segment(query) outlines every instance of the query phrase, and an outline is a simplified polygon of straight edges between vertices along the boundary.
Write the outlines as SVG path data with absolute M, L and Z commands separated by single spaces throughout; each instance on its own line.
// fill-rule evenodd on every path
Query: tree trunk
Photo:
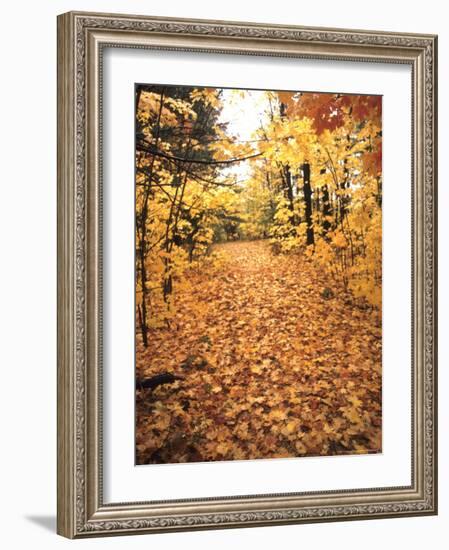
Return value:
M 344 173 L 345 175 L 343 180 L 340 184 L 340 192 L 341 190 L 340 199 L 340 221 L 342 224 L 347 212 L 348 204 L 349 202 L 346 190 L 349 186 L 348 175 L 348 170 L 346 166 L 347 164 L 347 159 L 344 159 Z
M 289 208 L 293 213 L 294 207 L 293 198 L 294 200 L 293 193 L 292 183 L 291 172 L 289 166 L 287 165 L 284 169 L 285 178 L 286 186 L 286 193 L 289 203 Z
M 307 227 L 307 232 L 306 234 L 307 238 L 307 245 L 314 245 L 314 234 L 312 218 L 312 193 L 310 181 L 310 164 L 306 163 L 302 165 L 303 175 L 303 191 L 305 207 L 305 216 Z
M 147 297 L 148 293 L 147 282 L 146 263 L 147 241 L 147 228 L 148 206 L 150 198 L 152 194 L 151 185 L 153 175 L 154 161 L 155 157 L 153 157 L 149 171 L 148 178 L 148 186 L 145 192 L 144 200 L 141 214 L 137 221 L 140 227 L 139 252 L 140 271 L 142 292 L 142 302 L 139 314 L 141 318 L 141 322 L 142 338 L 144 346 L 148 347 L 148 340 L 147 335 L 148 331 L 147 312 Z M 161 118 L 164 99 L 164 89 L 162 89 L 159 100 L 160 104 L 156 126 L 155 147 L 157 148 L 159 140 Z M 139 107 L 137 103 L 136 110 Z
M 141 332 L 145 348 L 148 344 L 147 333 L 147 326 L 145 329 L 144 325 L 142 311 L 140 304 L 138 304 L 137 307 L 138 312 L 139 322 L 141 328 Z
M 382 207 L 382 181 L 380 177 L 379 176 L 376 178 L 377 184 L 377 190 L 376 199 L 377 203 L 380 208 Z
M 327 233 L 331 226 L 331 224 L 328 218 L 331 214 L 331 208 L 329 198 L 329 191 L 327 186 L 326 184 L 323 188 L 322 210 L 323 218 L 323 228 L 326 233 Z
M 141 278 L 142 294 L 142 298 L 141 307 L 139 304 L 138 308 L 141 330 L 143 344 L 145 348 L 148 347 L 148 336 L 147 311 L 146 307 L 147 293 L 146 279 L 145 252 L 143 248 L 143 241 L 139 250 L 140 262 Z

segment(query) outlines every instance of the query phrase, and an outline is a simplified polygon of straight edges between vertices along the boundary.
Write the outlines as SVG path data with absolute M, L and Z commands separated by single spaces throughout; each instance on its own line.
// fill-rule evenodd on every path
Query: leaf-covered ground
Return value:
M 228 243 L 215 247 L 222 259 L 220 269 L 212 273 L 192 272 L 188 282 L 177 297 L 177 315 L 167 328 L 150 329 L 150 346 L 145 350 L 137 338 L 137 378 L 142 379 L 166 372 L 181 375 L 184 379 L 149 390 L 136 389 L 136 455 L 138 464 L 329 455 L 381 451 L 381 326 L 379 314 L 370 308 L 356 305 L 308 260 L 300 256 L 272 255 L 266 241 Z

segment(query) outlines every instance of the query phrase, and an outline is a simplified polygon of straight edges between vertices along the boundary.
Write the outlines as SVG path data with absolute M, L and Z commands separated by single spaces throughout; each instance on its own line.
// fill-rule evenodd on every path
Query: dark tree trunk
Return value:
M 139 323 L 141 328 L 141 332 L 144 345 L 146 348 L 148 345 L 148 338 L 147 333 L 148 327 L 144 325 L 144 320 L 141 307 L 138 303 L 137 310 L 138 308 Z
M 382 207 L 382 182 L 380 177 L 378 177 L 376 178 L 377 182 L 377 190 L 376 201 L 380 208 Z
M 347 158 L 344 161 L 344 167 L 345 165 L 344 172 L 345 176 L 343 180 L 340 184 L 341 195 L 340 196 L 340 222 L 342 223 L 347 213 L 348 203 L 348 198 L 346 190 L 349 186 L 348 175 L 348 169 L 346 168 L 347 162 Z
M 148 347 L 148 335 L 147 312 L 146 304 L 147 296 L 147 288 L 146 283 L 147 277 L 146 273 L 145 258 L 144 243 L 142 242 L 140 246 L 139 254 L 140 258 L 141 283 L 142 289 L 142 300 L 141 305 L 138 310 L 139 314 L 139 318 L 141 327 L 141 331 L 144 347 Z
M 316 188 L 315 193 L 315 202 L 314 200 L 315 206 L 315 211 L 320 213 L 321 209 L 320 192 L 319 188 Z
M 292 212 L 294 209 L 293 198 L 293 191 L 291 173 L 289 166 L 286 166 L 284 170 L 285 175 L 286 187 L 286 192 L 289 203 L 289 208 Z
M 323 219 L 323 228 L 326 233 L 330 228 L 331 224 L 328 218 L 331 214 L 331 207 L 329 199 L 329 191 L 327 185 L 323 187 L 322 209 Z
M 307 245 L 314 245 L 314 234 L 312 218 L 312 193 L 310 181 L 310 163 L 306 163 L 302 165 L 303 175 L 303 191 L 305 207 L 305 216 L 307 227 Z
M 163 282 L 163 293 L 165 301 L 169 300 L 168 299 L 168 296 L 172 293 L 173 287 L 172 279 L 172 275 L 167 275 Z
M 151 194 L 151 184 L 153 176 L 154 161 L 155 157 L 153 157 L 148 174 L 148 186 L 145 192 L 144 200 L 141 214 L 136 223 L 140 224 L 140 237 L 138 246 L 139 250 L 140 275 L 141 279 L 142 295 L 141 309 L 139 309 L 139 314 L 141 321 L 142 338 L 144 346 L 148 347 L 148 340 L 147 335 L 148 331 L 147 312 L 147 297 L 148 293 L 147 282 L 146 264 L 147 244 L 147 226 L 148 206 Z M 164 89 L 161 90 L 160 97 L 160 105 L 156 124 L 155 143 L 155 147 L 158 146 L 160 130 L 160 125 L 164 99 Z M 136 105 L 136 112 L 138 107 L 138 102 Z M 138 99 L 140 100 L 140 94 Z

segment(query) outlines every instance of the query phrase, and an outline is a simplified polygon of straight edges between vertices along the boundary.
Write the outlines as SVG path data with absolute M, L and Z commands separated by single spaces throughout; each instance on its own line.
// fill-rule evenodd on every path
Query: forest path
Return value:
M 151 329 L 149 349 L 139 348 L 138 375 L 144 377 L 168 371 L 186 377 L 183 381 L 157 388 L 151 395 L 138 393 L 138 420 L 137 441 L 138 463 L 241 459 L 381 451 L 381 327 L 377 313 L 354 306 L 313 263 L 298 255 L 272 255 L 267 241 L 237 242 L 214 246 L 220 265 L 210 272 L 194 272 L 176 297 L 176 315 L 169 328 Z

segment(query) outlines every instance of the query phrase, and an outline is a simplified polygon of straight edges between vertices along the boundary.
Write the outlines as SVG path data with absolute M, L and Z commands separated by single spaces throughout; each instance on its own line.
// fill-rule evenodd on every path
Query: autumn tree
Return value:
M 263 154 L 263 168 L 276 190 L 273 197 L 276 207 L 270 231 L 275 249 L 285 252 L 306 249 L 306 253 L 331 271 L 344 287 L 373 305 L 380 305 L 381 259 L 381 98 L 377 96 L 358 96 L 331 94 L 270 92 L 269 124 L 260 129 L 258 136 L 260 140 L 259 149 Z M 262 170 L 262 160 L 255 158 L 256 172 Z
M 252 157 L 254 152 L 247 150 L 243 155 L 235 150 L 223 124 L 218 123 L 221 107 L 220 90 L 203 88 L 136 86 L 136 202 L 137 314 L 144 345 L 148 344 L 147 334 L 150 323 L 169 322 L 174 313 L 174 280 L 182 281 L 183 275 L 195 260 L 200 261 L 207 257 L 220 219 L 224 225 L 235 215 L 235 182 L 221 177 L 223 168 Z M 150 306 L 152 314 L 147 314 Z

